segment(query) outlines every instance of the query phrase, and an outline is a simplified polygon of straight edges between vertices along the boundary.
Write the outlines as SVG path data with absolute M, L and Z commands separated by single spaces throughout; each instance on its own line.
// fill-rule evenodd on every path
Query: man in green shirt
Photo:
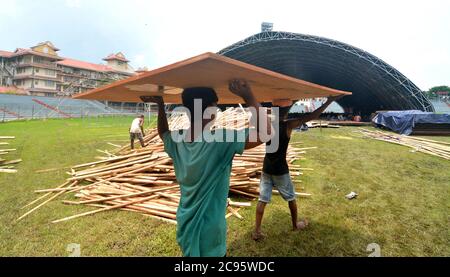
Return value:
M 190 128 L 181 132 L 177 131 L 169 131 L 167 119 L 164 109 L 164 103 L 162 97 L 141 97 L 144 102 L 148 101 L 157 103 L 159 108 L 158 117 L 158 133 L 164 143 L 165 150 L 173 160 L 176 177 L 180 185 L 181 197 L 177 213 L 177 239 L 184 256 L 211 256 L 222 257 L 226 255 L 226 234 L 227 230 L 225 218 L 229 188 L 229 182 L 234 154 L 242 154 L 244 150 L 255 147 L 267 141 L 261 141 L 261 135 L 258 127 L 252 130 L 258 132 L 257 139 L 253 142 L 249 142 L 248 129 L 240 131 L 219 129 L 212 132 L 210 128 L 213 119 L 203 115 L 207 108 L 217 109 L 218 98 L 213 88 L 199 88 L 189 88 L 184 90 L 182 96 L 183 105 L 191 115 Z M 247 82 L 240 80 L 230 81 L 229 88 L 231 92 L 241 97 L 249 107 L 259 110 L 260 105 L 256 100 Z M 270 119 L 264 114 L 253 113 L 255 117 L 264 116 L 260 122 L 266 122 L 270 127 Z

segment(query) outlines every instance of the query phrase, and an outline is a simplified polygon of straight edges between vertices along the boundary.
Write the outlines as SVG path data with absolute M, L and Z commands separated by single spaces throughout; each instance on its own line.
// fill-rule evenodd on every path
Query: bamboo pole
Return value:
M 56 223 L 65 221 L 76 218 L 93 214 L 101 212 L 119 208 L 124 207 L 129 205 L 134 204 L 148 200 L 159 197 L 157 195 L 153 195 L 141 199 L 130 201 L 125 203 L 119 204 L 112 206 L 107 207 L 96 210 L 83 213 L 71 216 L 57 220 L 52 221 L 52 223 Z
M 442 144 L 441 142 L 427 139 L 415 138 L 413 137 L 401 136 L 394 134 L 387 133 L 379 131 L 374 131 L 363 129 L 360 132 L 367 137 L 377 140 L 387 142 L 404 146 L 409 147 L 414 149 L 414 151 L 420 152 L 449 160 L 450 160 L 450 147 L 447 146 L 446 143 Z
M 50 189 L 46 189 L 36 190 L 33 192 L 37 193 L 54 192 L 66 191 L 71 190 L 74 188 L 83 188 L 86 186 L 77 186 L 75 187 L 59 188 Z
M 177 181 L 172 161 L 164 151 L 164 145 L 159 137 L 156 129 L 147 130 L 144 140 L 147 145 L 143 148 L 132 150 L 126 145 L 117 149 L 112 153 L 100 150 L 106 157 L 98 157 L 99 161 L 81 164 L 73 166 L 68 173 L 71 177 L 67 181 L 78 181 L 80 185 L 71 187 L 59 187 L 52 189 L 37 190 L 47 195 L 63 193 L 74 194 L 78 201 L 62 201 L 66 204 L 95 206 L 101 209 L 53 221 L 55 223 L 111 209 L 117 209 L 136 212 L 154 217 L 174 220 L 181 196 L 180 188 Z M 244 196 L 251 199 L 257 198 L 259 194 L 259 177 L 261 173 L 265 154 L 265 145 L 246 150 L 243 154 L 234 157 L 230 179 L 230 194 Z M 244 123 L 236 121 L 247 116 L 238 109 L 234 109 L 223 113 L 215 128 L 239 128 L 248 127 L 248 121 Z M 291 164 L 308 149 L 314 149 L 318 147 L 295 148 L 291 145 L 288 149 L 287 157 L 292 176 L 300 175 L 302 170 L 309 170 Z M 230 214 L 242 218 L 234 207 L 240 208 L 250 206 L 251 202 L 239 202 L 229 201 L 227 218 Z M 190 123 L 183 116 L 171 117 L 169 122 L 173 128 L 182 128 Z
M 24 218 L 30 214 L 46 204 L 47 203 L 54 199 L 60 195 L 64 193 L 64 191 L 62 191 L 57 193 L 45 201 L 41 203 L 24 214 L 17 219 L 16 222 L 17 222 Z M 74 186 L 77 182 L 76 181 L 69 185 L 69 187 L 70 187 Z
M 176 186 L 174 186 L 163 188 L 151 190 L 135 193 L 128 194 L 116 196 L 100 198 L 99 199 L 89 200 L 77 202 L 73 203 L 80 204 L 85 204 L 90 203 L 101 202 L 105 201 L 118 199 L 123 198 L 128 198 L 137 196 L 141 196 L 147 194 L 157 192 L 166 190 L 179 187 L 177 184 Z
M 52 192 L 50 192 L 42 196 L 27 204 L 20 209 L 22 209 L 34 204 L 35 203 L 44 198 L 52 194 Z M 66 181 L 66 182 L 56 188 L 61 188 L 71 183 L 69 182 L 71 181 Z
M 11 174 L 13 173 L 17 173 L 17 170 L 15 169 L 1 169 L 0 167 L 0 173 L 7 173 Z

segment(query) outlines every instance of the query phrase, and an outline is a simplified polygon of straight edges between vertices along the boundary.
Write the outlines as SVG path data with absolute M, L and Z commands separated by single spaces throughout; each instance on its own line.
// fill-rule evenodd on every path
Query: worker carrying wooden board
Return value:
M 181 94 L 185 88 L 198 87 L 208 87 L 213 88 L 218 96 L 218 104 L 241 104 L 242 99 L 229 91 L 228 86 L 229 81 L 233 79 L 244 79 L 251 85 L 255 92 L 255 97 L 258 102 L 270 102 L 274 99 L 283 98 L 294 100 L 312 98 L 327 97 L 331 95 L 348 95 L 352 93 L 323 86 L 295 78 L 252 65 L 219 55 L 212 53 L 206 53 L 169 65 L 100 87 L 96 89 L 74 95 L 73 98 L 80 99 L 87 99 L 104 100 L 120 102 L 141 102 L 140 95 L 162 96 L 166 104 L 182 104 Z
M 259 102 L 272 102 L 273 99 L 282 98 L 293 100 L 351 94 L 351 93 L 322 86 L 288 76 L 212 53 L 206 53 L 86 92 L 75 95 L 75 99 L 91 99 L 124 102 L 155 102 L 158 106 L 158 133 L 164 143 L 165 150 L 173 160 L 176 177 L 181 189 L 181 198 L 177 213 L 177 239 L 184 256 L 226 256 L 226 226 L 225 215 L 233 155 L 243 153 L 244 149 L 248 149 L 270 141 L 272 128 L 269 118 L 261 109 Z M 254 128 L 245 129 L 240 131 L 220 129 L 212 131 L 210 127 L 213 120 L 217 104 L 238 104 L 244 102 L 252 112 L 251 122 Z M 181 132 L 170 132 L 164 107 L 165 103 L 182 104 L 190 115 L 190 128 Z M 288 139 L 284 138 L 283 143 L 289 143 Z M 206 111 L 210 116 L 203 117 Z
M 309 220 L 305 219 L 298 221 L 297 217 L 297 207 L 293 182 L 292 182 L 286 157 L 288 147 L 291 136 L 292 130 L 301 126 L 307 122 L 319 118 L 320 114 L 333 102 L 344 96 L 339 96 L 330 96 L 322 106 L 311 113 L 307 114 L 291 119 L 287 119 L 289 111 L 293 104 L 291 100 L 287 99 L 275 99 L 272 104 L 272 109 L 278 108 L 278 128 L 275 128 L 273 136 L 277 139 L 277 148 L 275 152 L 265 154 L 262 173 L 260 181 L 260 195 L 256 210 L 256 218 L 255 229 L 252 234 L 252 238 L 257 241 L 262 240 L 265 236 L 262 232 L 261 225 L 266 205 L 270 202 L 273 188 L 276 188 L 284 200 L 287 201 L 290 210 L 292 225 L 294 231 L 306 229 Z
M 226 236 L 227 230 L 225 218 L 232 163 L 235 154 L 242 154 L 245 149 L 250 149 L 270 140 L 271 125 L 269 117 L 265 113 L 253 112 L 252 117 L 266 125 L 264 129 L 269 133 L 265 140 L 258 123 L 252 128 L 239 131 L 222 129 L 211 130 L 210 123 L 214 120 L 214 116 L 206 118 L 209 109 L 213 114 L 219 100 L 214 89 L 205 87 L 186 88 L 182 93 L 182 103 L 190 118 L 190 127 L 186 130 L 170 132 L 164 105 L 164 99 L 160 96 L 153 96 L 141 97 L 144 102 L 155 102 L 158 106 L 158 133 L 164 143 L 164 149 L 173 160 L 176 178 L 180 185 L 181 197 L 177 213 L 177 241 L 180 246 L 184 256 L 209 256 L 222 257 L 226 255 Z M 229 91 L 240 98 L 246 105 L 254 111 L 259 111 L 261 107 L 257 101 L 248 83 L 242 80 L 234 80 L 229 83 Z M 251 141 L 252 136 L 257 139 Z

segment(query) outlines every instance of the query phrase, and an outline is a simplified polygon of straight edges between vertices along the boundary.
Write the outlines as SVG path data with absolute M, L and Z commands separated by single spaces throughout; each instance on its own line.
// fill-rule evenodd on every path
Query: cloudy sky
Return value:
M 224 1 L 124 0 L 0 0 L 0 50 L 12 51 L 18 47 L 26 48 L 48 39 L 61 49 L 60 55 L 98 63 L 109 53 L 121 51 L 131 60 L 134 67 L 146 66 L 151 69 L 208 51 L 216 52 L 225 47 L 260 31 L 260 25 L 262 21 L 274 22 L 274 30 L 317 35 L 341 41 L 368 51 L 396 68 L 424 90 L 436 85 L 450 85 L 450 1 L 445 0 L 409 1 L 398 0 L 358 1 L 328 1 L 322 0 L 310 1 L 290 0 L 259 1 L 229 0 Z

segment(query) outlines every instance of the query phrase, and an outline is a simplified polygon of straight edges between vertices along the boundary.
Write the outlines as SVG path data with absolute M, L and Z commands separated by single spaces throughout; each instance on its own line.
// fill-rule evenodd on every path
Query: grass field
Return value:
M 300 215 L 308 218 L 311 224 L 307 231 L 292 233 L 287 205 L 279 196 L 274 196 L 272 203 L 268 205 L 263 223 L 264 232 L 269 236 L 258 244 L 249 238 L 254 222 L 255 205 L 240 211 L 245 220 L 231 218 L 228 222 L 228 256 L 368 256 L 367 245 L 371 243 L 380 244 L 382 256 L 450 256 L 450 161 L 419 153 L 412 153 L 409 148 L 368 139 L 362 139 L 355 128 L 315 129 L 294 135 L 293 141 L 302 141 L 302 147 L 319 146 L 317 150 L 308 150 L 305 160 L 298 161 L 303 167 L 314 168 L 314 171 L 305 171 L 296 190 L 312 193 L 312 198 L 299 198 Z M 20 208 L 38 196 L 32 192 L 36 189 L 55 187 L 65 181 L 67 167 L 75 164 L 92 161 L 99 153 L 95 149 L 114 149 L 107 142 L 118 144 L 127 143 L 130 118 L 113 118 L 56 120 L 0 123 L 0 136 L 16 135 L 9 148 L 17 148 L 17 153 L 8 154 L 7 159 L 20 158 L 24 160 L 18 167 L 18 174 L 0 174 L 0 256 L 68 256 L 67 245 L 73 243 L 81 244 L 81 256 L 177 256 L 181 255 L 175 239 L 175 226 L 134 213 L 119 211 L 112 211 L 53 225 L 49 221 L 93 209 L 88 207 L 68 206 L 61 203 L 60 199 L 69 199 L 69 195 L 52 202 L 18 223 L 13 221 L 26 211 Z M 358 198 L 350 201 L 343 197 L 352 190 L 360 194 Z M 39 173 L 34 171 L 59 167 L 55 172 Z M 450 138 L 435 138 L 449 142 Z

